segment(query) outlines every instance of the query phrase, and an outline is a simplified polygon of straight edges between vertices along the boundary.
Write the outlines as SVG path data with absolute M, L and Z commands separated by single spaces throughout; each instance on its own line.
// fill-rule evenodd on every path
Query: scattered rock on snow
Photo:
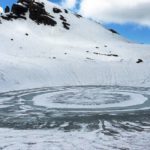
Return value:
M 142 59 L 138 59 L 136 63 L 138 64 L 143 62 L 143 60 Z
M 66 9 L 64 9 L 65 13 L 68 13 L 68 10 Z
M 76 14 L 74 15 L 78 18 L 82 18 L 82 16 L 78 14 Z
M 108 56 L 119 57 L 117 54 L 106 54 L 106 56 Z
M 56 13 L 61 13 L 63 11 L 60 9 L 55 7 L 54 9 L 53 7 L 53 12 Z
M 115 34 L 120 34 L 115 30 L 113 29 L 109 29 L 109 31 Z
M 63 20 L 61 21 L 67 22 L 67 21 L 64 16 L 60 15 L 60 20 Z
M 70 24 L 65 22 L 62 22 L 64 28 L 68 30 L 70 29 Z

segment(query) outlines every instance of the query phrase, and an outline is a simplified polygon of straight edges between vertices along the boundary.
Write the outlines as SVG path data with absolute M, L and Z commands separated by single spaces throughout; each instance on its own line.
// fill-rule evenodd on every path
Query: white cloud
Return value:
M 3 10 L 1 6 L 0 9 L 0 13 L 3 13 Z
M 67 8 L 73 9 L 75 7 L 77 0 L 62 0 L 62 5 Z
M 136 23 L 142 25 L 150 26 L 150 0 L 81 0 L 80 9 L 80 14 L 81 14 L 86 17 L 88 17 L 107 23 L 129 23 L 127 22 Z

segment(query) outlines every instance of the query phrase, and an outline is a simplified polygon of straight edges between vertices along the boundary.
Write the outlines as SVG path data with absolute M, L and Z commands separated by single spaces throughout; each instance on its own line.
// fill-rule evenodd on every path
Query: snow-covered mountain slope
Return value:
M 19 0 L 18 4 L 13 4 L 11 11 L 4 14 L 0 17 L 0 61 L 1 59 L 0 68 L 0 91 L 18 89 L 47 86 L 82 85 L 115 85 L 138 86 L 150 86 L 150 45 L 142 45 L 130 42 L 119 35 L 112 32 L 106 29 L 98 23 L 91 21 L 58 6 L 46 0 L 35 0 L 35 2 L 28 0 Z

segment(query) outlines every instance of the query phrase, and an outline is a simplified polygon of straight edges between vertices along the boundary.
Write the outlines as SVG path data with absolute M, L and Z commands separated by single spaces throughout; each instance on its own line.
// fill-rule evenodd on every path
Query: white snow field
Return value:
M 116 34 L 109 31 L 99 24 L 84 18 L 79 18 L 70 12 L 69 13 L 65 13 L 63 8 L 59 8 L 63 11 L 60 13 L 54 13 L 52 9 L 57 6 L 50 2 L 44 1 L 46 10 L 54 17 L 57 24 L 56 26 L 43 25 L 43 24 L 38 25 L 28 17 L 28 13 L 26 14 L 27 20 L 21 19 L 13 19 L 13 21 L 8 21 L 0 18 L 2 24 L 0 24 L 0 61 L 1 59 L 0 68 L 0 91 L 12 90 L 30 88 L 50 86 L 82 85 L 120 85 L 143 86 L 150 86 L 150 46 L 133 43 Z M 69 30 L 64 29 L 60 18 L 59 20 L 61 14 L 71 26 Z M 142 59 L 143 63 L 137 64 L 138 59 Z
M 76 131 L 66 132 L 55 130 L 25 130 L 21 131 L 8 129 L 0 129 L 1 136 L 0 137 L 1 145 L 1 149 L 10 150 L 92 150 L 124 150 L 129 150 L 128 146 L 129 147 L 133 150 L 140 150 L 144 148 L 144 149 L 149 150 L 150 145 L 149 142 L 150 135 L 146 131 L 139 134 L 136 132 L 123 132 L 117 137 L 107 136 L 104 134 L 100 134 L 101 130 L 101 129 L 93 131 L 94 132 L 84 131 Z M 147 143 L 147 145 L 144 144 Z
M 82 17 L 56 5 L 46 0 L 19 0 L 19 2 L 12 7 L 12 12 L 3 13 L 0 7 L 0 150 L 140 150 L 142 149 L 149 150 L 150 127 L 150 45 L 140 44 L 134 43 L 124 38 L 120 35 L 103 27 L 101 24 Z

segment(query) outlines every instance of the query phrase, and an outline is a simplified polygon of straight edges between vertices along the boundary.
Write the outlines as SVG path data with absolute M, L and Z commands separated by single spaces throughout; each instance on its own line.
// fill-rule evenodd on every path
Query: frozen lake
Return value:
M 150 144 L 149 145 L 150 133 L 150 88 L 110 86 L 76 86 L 72 87 L 51 87 L 8 92 L 4 93 L 0 93 L 0 150 L 31 149 L 48 150 L 46 149 L 54 150 L 66 149 L 69 150 L 80 150 L 111 149 L 127 150 L 130 149 L 140 150 L 142 149 L 149 150 Z

